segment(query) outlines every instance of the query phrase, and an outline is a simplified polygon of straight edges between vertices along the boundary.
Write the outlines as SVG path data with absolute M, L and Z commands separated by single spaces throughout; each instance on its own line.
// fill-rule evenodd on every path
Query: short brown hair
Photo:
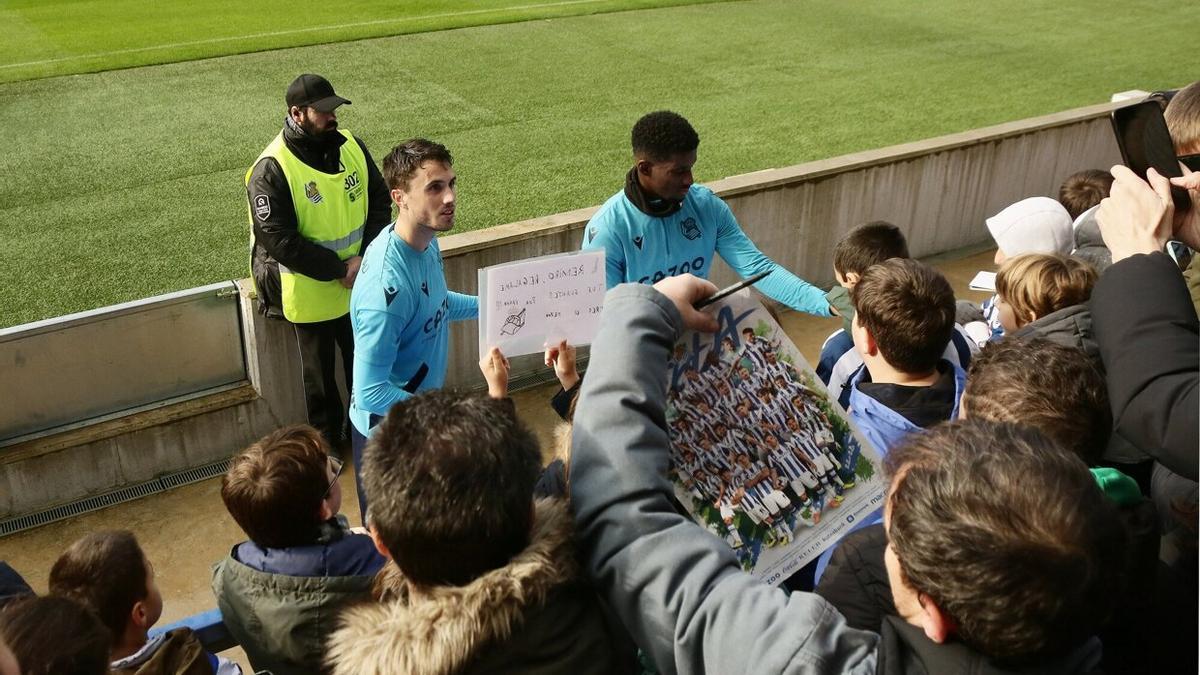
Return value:
M 54 563 L 49 576 L 49 589 L 52 594 L 69 597 L 82 603 L 96 613 L 116 640 L 123 635 L 135 604 L 148 596 L 148 578 L 146 557 L 132 532 L 122 530 L 96 532 L 85 536 L 71 544 Z
M 1018 326 L 1031 322 L 1030 316 L 1041 318 L 1049 314 L 1087 301 L 1097 280 L 1097 273 L 1091 265 L 1079 259 L 1057 254 L 1024 254 L 1006 260 L 998 272 L 995 282 L 996 291 L 1000 298 L 1012 307 Z
M 1112 420 L 1104 377 L 1091 358 L 1079 348 L 1058 344 L 1044 338 L 1021 339 L 1009 336 L 998 341 L 988 343 L 971 360 L 968 378 L 962 397 L 963 408 L 969 418 L 1022 424 L 1035 428 L 1091 465 L 1098 461 L 1109 440 Z
M 833 263 L 835 271 L 844 277 L 849 273 L 861 275 L 871 266 L 891 258 L 910 258 L 905 236 L 897 226 L 885 221 L 874 221 L 854 228 L 835 245 Z
M 1126 535 L 1123 523 L 1081 460 L 1038 432 L 1026 427 L 969 419 L 941 425 L 908 437 L 884 459 L 893 483 L 889 499 L 888 539 L 908 585 L 932 599 L 954 624 L 956 636 L 973 649 L 1002 663 L 1020 664 L 1053 658 L 1078 647 L 1106 620 L 1121 586 Z
M 940 272 L 916 260 L 893 258 L 868 268 L 851 292 L 857 320 L 871 335 L 888 364 L 904 373 L 924 373 L 936 367 L 951 337 L 955 322 L 956 306 L 953 290 Z
M 1183 88 L 1172 97 L 1165 110 L 1164 115 L 1168 129 L 1175 146 L 1176 153 L 1180 155 L 1200 153 L 1200 81 L 1196 81 Z
M 436 161 L 447 166 L 452 166 L 453 160 L 448 150 L 441 144 L 421 138 L 413 138 L 405 141 L 394 147 L 384 159 L 382 173 L 389 190 L 398 189 L 406 190 L 410 181 L 423 164 L 428 161 Z
M 30 596 L 9 603 L 0 614 L 0 637 L 11 649 L 24 675 L 103 675 L 109 672 L 111 646 L 116 640 L 92 610 L 77 601 L 64 597 L 52 595 L 43 597 Z
M 250 539 L 261 546 L 272 548 L 283 548 L 314 543 L 319 531 L 321 503 L 330 485 L 328 470 L 328 446 L 319 432 L 309 425 L 292 425 L 272 432 L 235 456 L 222 480 L 221 497 L 230 514 Z
M 1090 169 L 1077 172 L 1067 177 L 1059 188 L 1058 200 L 1068 212 L 1073 221 L 1079 217 L 1082 213 L 1099 204 L 1104 198 L 1108 197 L 1114 179 L 1110 172 L 1097 169 Z
M 518 419 L 511 399 L 495 399 L 482 395 L 432 389 L 395 404 L 374 432 L 364 451 L 362 477 L 367 496 L 370 526 L 391 554 L 393 562 L 410 579 L 421 586 L 464 585 L 484 573 L 504 565 L 528 545 L 532 524 L 533 490 L 542 465 L 537 439 Z

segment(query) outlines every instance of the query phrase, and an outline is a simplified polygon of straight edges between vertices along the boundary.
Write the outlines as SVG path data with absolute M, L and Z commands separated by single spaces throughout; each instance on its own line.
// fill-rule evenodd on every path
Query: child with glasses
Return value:
M 319 672 L 325 636 L 334 628 L 335 609 L 347 601 L 367 598 L 373 577 L 385 562 L 368 535 L 352 530 L 339 512 L 343 495 L 338 480 L 343 463 L 329 454 L 329 448 L 320 433 L 308 425 L 294 425 L 277 430 L 235 455 L 222 482 L 221 494 L 227 510 L 250 539 L 237 545 L 214 569 L 213 588 L 226 625 L 244 649 L 255 670 L 268 670 L 276 674 Z

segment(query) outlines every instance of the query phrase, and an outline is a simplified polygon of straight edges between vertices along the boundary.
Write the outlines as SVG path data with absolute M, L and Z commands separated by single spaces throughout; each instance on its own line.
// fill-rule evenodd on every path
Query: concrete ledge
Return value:
M 218 410 L 249 402 L 259 398 L 259 394 L 251 384 L 247 383 L 229 389 L 134 413 L 118 413 L 111 418 L 74 429 L 18 443 L 5 448 L 0 455 L 0 465 L 18 462 L 73 447 L 85 445 L 154 427 L 184 420 Z

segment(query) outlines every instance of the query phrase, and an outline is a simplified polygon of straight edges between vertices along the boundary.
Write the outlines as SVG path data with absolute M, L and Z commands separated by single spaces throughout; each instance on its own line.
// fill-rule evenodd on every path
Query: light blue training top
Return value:
M 732 269 L 743 278 L 768 270 L 772 273 L 754 286 L 766 295 L 796 310 L 820 316 L 831 316 L 825 293 L 782 267 L 763 254 L 745 234 L 727 204 L 706 187 L 693 184 L 684 199 L 680 210 L 665 217 L 651 216 L 638 209 L 622 191 L 610 198 L 589 222 L 584 233 L 582 250 L 606 250 L 607 288 L 626 282 L 652 284 L 666 277 L 689 273 L 707 279 L 715 255 L 719 254 Z
M 448 354 L 449 321 L 478 318 L 478 297 L 447 291 L 438 241 L 434 238 L 424 252 L 416 251 L 394 233 L 394 222 L 368 246 L 352 291 L 350 313 L 354 337 L 353 389 L 350 408 L 350 419 L 355 428 L 366 437 L 370 433 L 372 416 L 385 416 L 392 405 L 423 390 L 440 388 L 444 384 Z

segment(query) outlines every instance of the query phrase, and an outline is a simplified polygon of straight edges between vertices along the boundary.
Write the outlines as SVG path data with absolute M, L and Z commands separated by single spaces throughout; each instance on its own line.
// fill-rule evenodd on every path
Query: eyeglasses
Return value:
M 328 486 L 322 496 L 322 500 L 327 497 L 338 480 L 342 471 L 344 465 L 344 461 L 338 458 L 332 456 L 328 456 L 329 466 L 333 471 L 334 475 Z
M 1178 156 L 1177 160 L 1193 172 L 1200 171 L 1200 154 L 1189 154 L 1191 155 Z

